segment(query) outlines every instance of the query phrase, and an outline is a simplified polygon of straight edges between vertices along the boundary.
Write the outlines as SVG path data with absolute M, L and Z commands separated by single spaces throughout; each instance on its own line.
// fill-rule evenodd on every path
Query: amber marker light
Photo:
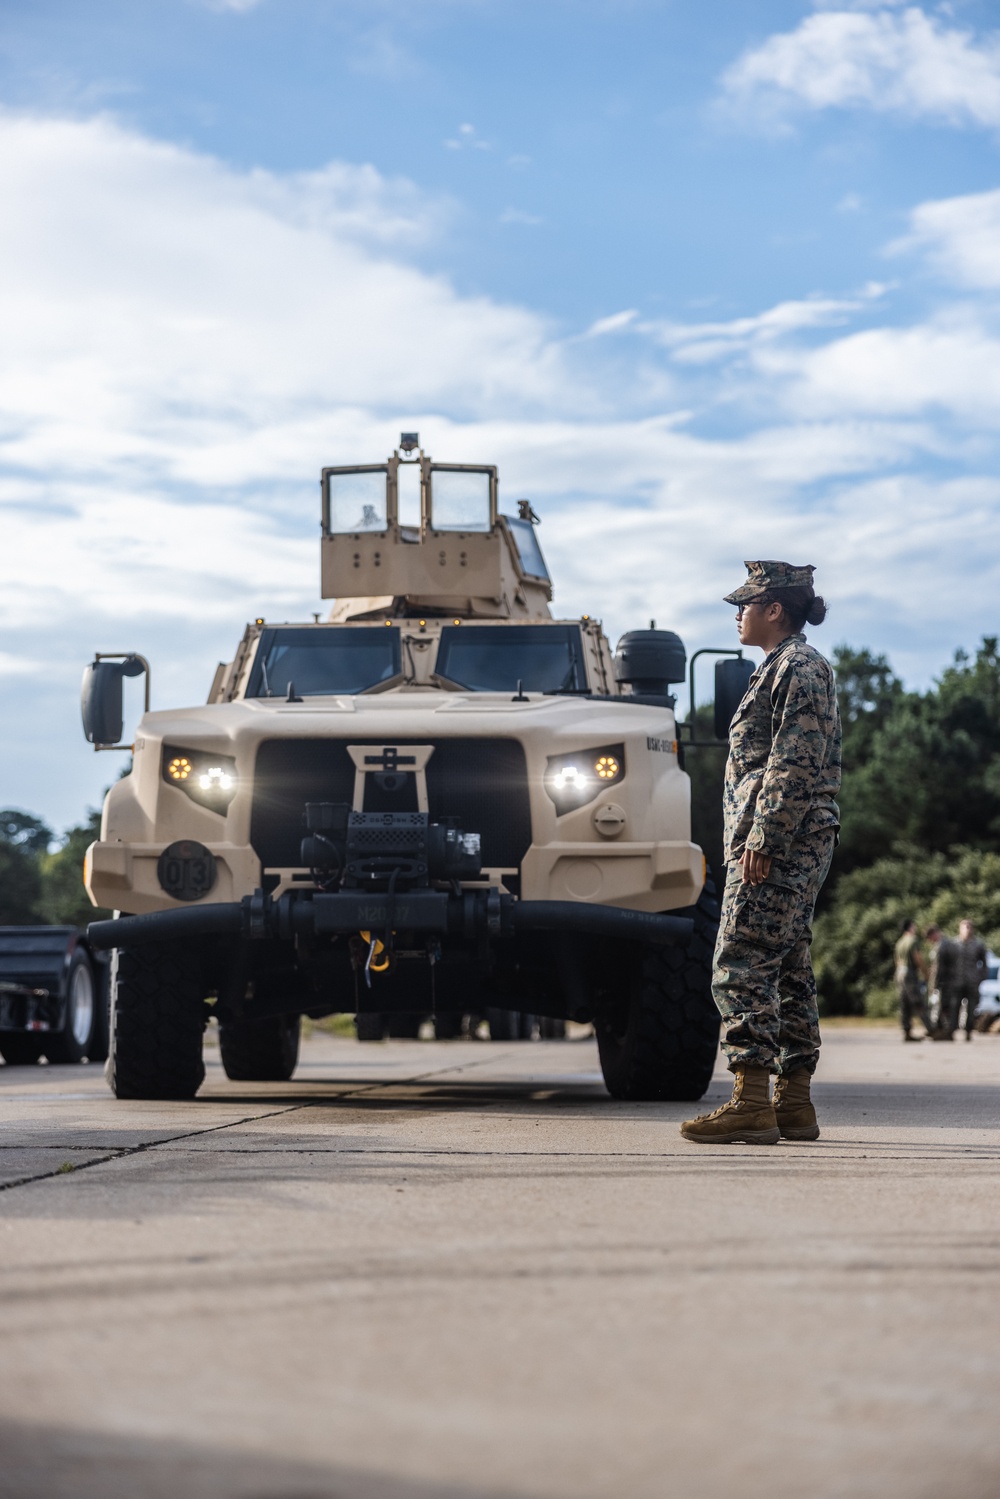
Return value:
M 185 757 L 175 757 L 167 764 L 168 775 L 171 780 L 180 782 L 185 781 L 190 777 L 193 768 L 189 759 Z
M 620 766 L 617 759 L 609 755 L 605 755 L 598 758 L 594 766 L 595 773 L 602 780 L 612 780 L 618 777 L 620 770 Z

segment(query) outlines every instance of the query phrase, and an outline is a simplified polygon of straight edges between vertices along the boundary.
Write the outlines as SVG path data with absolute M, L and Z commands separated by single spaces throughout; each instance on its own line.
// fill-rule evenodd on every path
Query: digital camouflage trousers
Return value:
M 813 913 L 816 899 L 828 872 L 836 837 L 832 828 L 813 835 L 796 846 L 789 861 L 775 861 L 768 879 L 755 888 L 743 883 L 738 862 L 728 866 L 713 972 L 713 995 L 723 1020 L 723 1048 L 731 1070 L 740 1065 L 760 1066 L 785 1075 L 802 1067 L 813 1073 L 817 1064 L 820 1039 L 816 986 L 810 956 Z

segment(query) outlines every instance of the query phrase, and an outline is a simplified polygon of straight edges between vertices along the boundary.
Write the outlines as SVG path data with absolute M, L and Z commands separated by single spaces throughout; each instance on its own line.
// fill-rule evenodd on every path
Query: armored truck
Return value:
M 112 950 L 109 1082 L 119 1098 L 190 1098 L 203 1081 L 202 1032 L 215 1016 L 225 1072 L 236 1080 L 287 1080 L 296 1066 L 301 1016 L 447 1017 L 485 1009 L 594 1023 L 607 1089 L 619 1099 L 697 1099 L 708 1086 L 716 1053 L 719 1021 L 710 995 L 710 965 L 718 912 L 701 849 L 691 840 L 689 779 L 684 770 L 672 686 L 685 680 L 686 652 L 677 634 L 654 629 L 629 632 L 613 654 L 597 618 L 554 619 L 551 585 L 530 501 L 502 509 L 496 466 L 436 462 L 406 433 L 388 461 L 322 470 L 321 587 L 332 606 L 326 620 L 249 623 L 231 661 L 218 667 L 205 706 L 149 711 L 149 665 L 135 653 L 99 654 L 84 672 L 84 732 L 96 748 L 132 748 L 132 769 L 107 793 L 100 836 L 86 854 L 85 883 L 92 901 L 119 914 L 88 929 L 93 946 Z M 147 707 L 130 746 L 123 746 L 123 677 L 145 672 Z M 404 476 L 419 493 L 419 512 L 404 516 L 399 497 Z

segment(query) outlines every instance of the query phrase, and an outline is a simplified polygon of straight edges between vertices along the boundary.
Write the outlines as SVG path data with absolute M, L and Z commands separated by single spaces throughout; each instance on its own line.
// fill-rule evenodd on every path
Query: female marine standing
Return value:
M 828 661 L 805 641 L 803 625 L 822 623 L 827 609 L 811 585 L 814 569 L 776 561 L 747 562 L 748 578 L 726 601 L 736 605 L 740 643 L 766 652 L 732 721 L 724 791 L 726 881 L 714 964 L 713 993 L 723 1019 L 723 1047 L 735 1079 L 732 1099 L 714 1112 L 682 1124 L 682 1135 L 700 1143 L 774 1144 L 781 1137 L 810 1141 L 820 1135 L 809 1087 L 820 1045 L 816 988 L 810 959 L 811 925 L 816 898 L 828 872 L 839 826 L 837 798 L 841 782 L 841 727 L 833 673 Z M 778 1074 L 774 1101 L 769 1087 L 771 1073 Z

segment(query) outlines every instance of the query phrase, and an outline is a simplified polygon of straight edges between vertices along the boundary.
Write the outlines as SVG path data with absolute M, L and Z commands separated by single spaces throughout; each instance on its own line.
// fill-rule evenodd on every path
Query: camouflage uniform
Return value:
M 918 959 L 921 952 L 920 941 L 915 932 L 904 932 L 894 946 L 895 975 L 900 1021 L 904 1038 L 909 1037 L 914 1017 L 919 1018 L 927 1031 L 931 1032 L 933 1028 L 923 990 Z
M 986 973 L 986 946 L 974 933 L 968 938 L 956 941 L 957 955 L 957 980 L 954 993 L 954 1028 L 958 1028 L 962 1002 L 966 1003 L 966 1020 L 965 1028 L 967 1036 L 972 1032 L 974 1016 L 978 1005 L 980 984 Z
M 959 978 L 958 969 L 958 942 L 942 934 L 934 946 L 928 983 L 929 991 L 937 990 L 939 999 L 937 1026 L 938 1031 L 951 1035 L 957 1027 L 959 1003 L 957 992 Z
M 713 974 L 713 993 L 724 1022 L 723 1046 L 731 1069 L 747 1064 L 786 1074 L 801 1068 L 814 1072 L 820 1043 L 816 989 L 810 958 L 811 922 L 816 898 L 828 871 L 839 825 L 837 797 L 841 782 L 841 727 L 833 673 L 829 663 L 797 632 L 781 642 L 754 673 L 732 723 L 724 793 L 726 879 Z M 812 568 L 792 568 L 782 563 L 748 563 L 749 582 L 726 601 L 740 603 L 766 594 L 767 589 L 811 582 Z M 759 850 L 774 859 L 768 878 L 755 887 L 743 883 L 739 860 L 745 849 Z

